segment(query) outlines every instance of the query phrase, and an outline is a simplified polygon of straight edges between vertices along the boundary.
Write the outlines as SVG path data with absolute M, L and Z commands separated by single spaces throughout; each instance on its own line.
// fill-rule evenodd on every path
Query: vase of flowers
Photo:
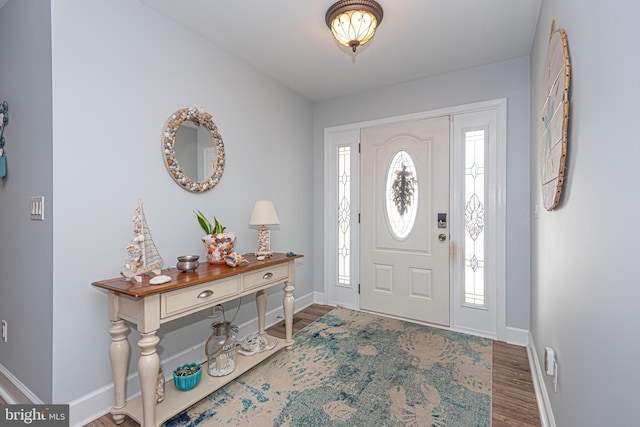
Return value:
M 225 264 L 224 256 L 233 252 L 236 239 L 236 234 L 233 232 L 226 232 L 226 227 L 222 226 L 215 216 L 213 225 L 198 209 L 195 212 L 199 224 L 205 233 L 201 238 L 207 251 L 207 258 L 209 263 L 214 264 Z

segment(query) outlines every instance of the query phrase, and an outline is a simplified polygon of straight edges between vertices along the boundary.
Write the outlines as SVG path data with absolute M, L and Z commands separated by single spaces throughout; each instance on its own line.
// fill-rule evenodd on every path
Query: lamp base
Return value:
M 270 232 L 269 228 L 263 225 L 258 228 L 258 249 L 255 253 L 256 256 L 262 256 L 269 257 L 274 253 L 270 249 Z

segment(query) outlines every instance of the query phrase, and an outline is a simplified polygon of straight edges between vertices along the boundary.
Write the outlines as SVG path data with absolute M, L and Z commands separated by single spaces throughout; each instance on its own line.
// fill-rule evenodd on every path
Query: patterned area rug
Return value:
M 336 308 L 295 335 L 296 343 L 292 351 L 283 350 L 207 398 L 165 423 L 167 427 L 190 426 L 343 426 L 425 426 L 446 427 L 491 426 L 491 378 L 492 344 L 490 340 L 346 309 Z

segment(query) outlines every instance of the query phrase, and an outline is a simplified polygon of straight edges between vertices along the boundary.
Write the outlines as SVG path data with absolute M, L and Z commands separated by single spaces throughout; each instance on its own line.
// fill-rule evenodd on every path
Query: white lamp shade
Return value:
M 259 200 L 255 202 L 254 208 L 249 221 L 249 225 L 271 225 L 280 224 L 279 219 L 276 212 L 272 200 Z

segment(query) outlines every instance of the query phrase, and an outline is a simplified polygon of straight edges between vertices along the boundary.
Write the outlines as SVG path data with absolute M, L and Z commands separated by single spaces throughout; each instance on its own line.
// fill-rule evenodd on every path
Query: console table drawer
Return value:
M 243 281 L 243 290 L 247 290 L 272 283 L 282 281 L 288 278 L 288 267 L 287 263 L 282 265 L 274 266 L 271 268 L 254 273 L 246 274 Z
M 222 298 L 234 295 L 239 293 L 239 278 L 231 278 L 229 279 L 216 281 L 215 283 L 211 282 L 200 285 L 178 290 L 162 293 L 161 298 L 161 318 L 165 318 L 197 308 L 202 306 L 213 305 Z

